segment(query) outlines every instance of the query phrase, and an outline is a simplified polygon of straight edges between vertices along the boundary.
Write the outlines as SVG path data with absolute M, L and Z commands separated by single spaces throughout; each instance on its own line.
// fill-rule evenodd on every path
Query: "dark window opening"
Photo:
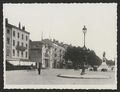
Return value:
M 8 35 L 10 32 L 10 30 L 8 28 L 7 31 Z
M 26 59 L 27 57 L 27 51 L 26 53 Z
M 13 31 L 13 35 L 15 38 L 15 31 Z
M 26 40 L 27 42 L 28 38 L 26 35 Z
M 23 52 L 22 50 L 21 55 L 23 58 Z
M 57 55 L 58 54 L 54 54 L 55 58 Z
M 10 50 L 8 48 L 7 51 L 6 55 L 9 56 L 10 54 Z
M 19 31 L 18 33 L 18 39 L 20 36 Z
M 19 57 L 19 49 L 17 52 L 17 56 Z
M 26 43 L 26 47 L 27 49 L 27 45 Z
M 22 33 L 22 41 L 24 39 L 24 35 Z
M 13 56 L 15 56 L 15 50 L 13 48 Z
M 7 44 L 10 44 L 10 38 L 7 38 Z
M 17 43 L 18 47 L 19 45 L 19 40 Z
M 13 40 L 13 46 L 15 46 L 15 40 Z
M 22 41 L 22 45 L 23 47 L 23 43 Z

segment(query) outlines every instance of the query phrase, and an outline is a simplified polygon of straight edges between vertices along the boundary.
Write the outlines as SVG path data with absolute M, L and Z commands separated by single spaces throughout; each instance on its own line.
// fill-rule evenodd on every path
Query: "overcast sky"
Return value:
M 112 60 L 117 57 L 117 4 L 113 3 L 109 3 L 108 5 L 107 3 L 101 4 L 103 3 L 91 4 L 87 3 L 81 4 L 61 4 L 57 3 L 59 4 L 4 4 L 3 7 L 3 13 L 4 18 L 8 18 L 9 23 L 18 26 L 18 23 L 21 22 L 21 25 L 25 25 L 26 29 L 26 31 L 30 32 L 30 39 L 34 41 L 38 41 L 41 40 L 41 34 L 43 31 L 43 37 L 46 38 L 54 38 L 62 42 L 76 46 L 80 46 L 83 47 L 84 43 L 83 38 L 84 40 L 84 37 L 82 29 L 85 24 L 87 28 L 86 39 L 86 47 L 95 51 L 97 55 L 101 58 L 104 51 L 106 52 L 106 56 L 108 59 L 112 59 Z

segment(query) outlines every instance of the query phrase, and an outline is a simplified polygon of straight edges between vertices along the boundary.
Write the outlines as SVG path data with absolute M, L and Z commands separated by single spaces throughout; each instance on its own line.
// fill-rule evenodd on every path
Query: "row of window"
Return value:
M 18 31 L 17 36 L 19 39 L 20 37 L 20 33 Z M 21 38 L 22 36 L 22 40 L 24 40 L 24 34 L 22 34 Z M 14 30 L 13 33 L 14 38 L 16 35 Z M 26 41 L 28 41 L 28 36 L 26 34 Z M 8 32 L 6 33 L 11 33 L 9 32 Z
M 15 40 L 13 40 L 13 46 L 15 46 Z M 17 43 L 18 47 L 20 43 L 18 40 Z M 24 43 L 22 41 L 21 45 L 24 46 Z M 27 43 L 26 45 L 26 49 L 28 47 Z
M 22 51 L 17 50 L 17 55 L 19 58 L 20 55 L 20 51 L 21 53 L 22 58 L 24 56 L 24 52 Z M 25 53 L 25 57 L 27 58 L 28 57 L 28 53 L 26 51 Z M 15 54 L 15 49 L 13 49 L 13 56 L 15 56 L 16 52 Z
M 7 44 L 10 44 L 10 38 L 7 38 Z M 13 46 L 15 46 L 15 40 L 13 40 Z M 18 47 L 20 43 L 18 40 L 17 43 Z M 24 45 L 23 41 L 22 43 L 21 43 L 23 47 Z M 27 43 L 26 45 L 26 49 L 28 47 Z
M 20 37 L 20 33 L 18 31 L 17 36 L 19 39 Z M 10 34 L 10 30 L 8 29 L 7 28 L 7 33 Z M 16 33 L 15 35 L 15 31 L 13 31 L 13 35 L 15 38 Z M 22 40 L 24 40 L 24 35 L 22 33 Z M 26 36 L 26 41 L 28 41 L 28 36 Z
M 13 31 L 13 36 L 14 38 L 17 34 L 17 37 L 20 38 L 20 34 L 19 31 L 16 35 L 16 33 L 17 32 Z M 21 35 L 22 40 L 24 40 L 24 34 Z M 7 28 L 7 33 L 10 34 L 10 30 L 8 29 Z M 26 41 L 28 41 L 28 36 L 26 34 Z

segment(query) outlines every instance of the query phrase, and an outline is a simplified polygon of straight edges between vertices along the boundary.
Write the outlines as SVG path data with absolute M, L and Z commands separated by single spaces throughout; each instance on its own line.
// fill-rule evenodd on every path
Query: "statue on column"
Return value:
M 103 56 L 102 63 L 99 68 L 99 70 L 100 70 L 104 72 L 108 70 L 108 65 L 106 63 L 106 56 L 105 58 L 106 53 L 104 52 L 103 51 Z

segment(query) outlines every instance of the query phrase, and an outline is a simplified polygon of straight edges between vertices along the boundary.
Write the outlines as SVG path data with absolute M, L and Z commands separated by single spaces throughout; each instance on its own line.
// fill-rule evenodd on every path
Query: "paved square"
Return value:
M 38 74 L 37 70 L 33 71 L 34 70 L 18 70 L 10 71 L 6 71 L 6 84 L 22 85 L 27 84 L 34 84 L 47 85 L 62 84 L 70 84 L 68 85 L 77 84 L 87 84 L 87 85 L 91 84 L 95 85 L 94 84 L 100 85 L 99 84 L 101 85 L 102 84 L 114 84 L 115 82 L 115 72 L 111 71 L 105 72 L 96 71 L 98 72 L 88 71 L 85 72 L 89 75 L 106 75 L 112 77 L 108 79 L 83 79 L 67 78 L 57 77 L 58 74 L 63 74 L 68 75 L 66 74 L 79 75 L 81 71 L 81 70 L 65 69 L 42 69 L 41 74 L 42 75 L 38 75 Z

